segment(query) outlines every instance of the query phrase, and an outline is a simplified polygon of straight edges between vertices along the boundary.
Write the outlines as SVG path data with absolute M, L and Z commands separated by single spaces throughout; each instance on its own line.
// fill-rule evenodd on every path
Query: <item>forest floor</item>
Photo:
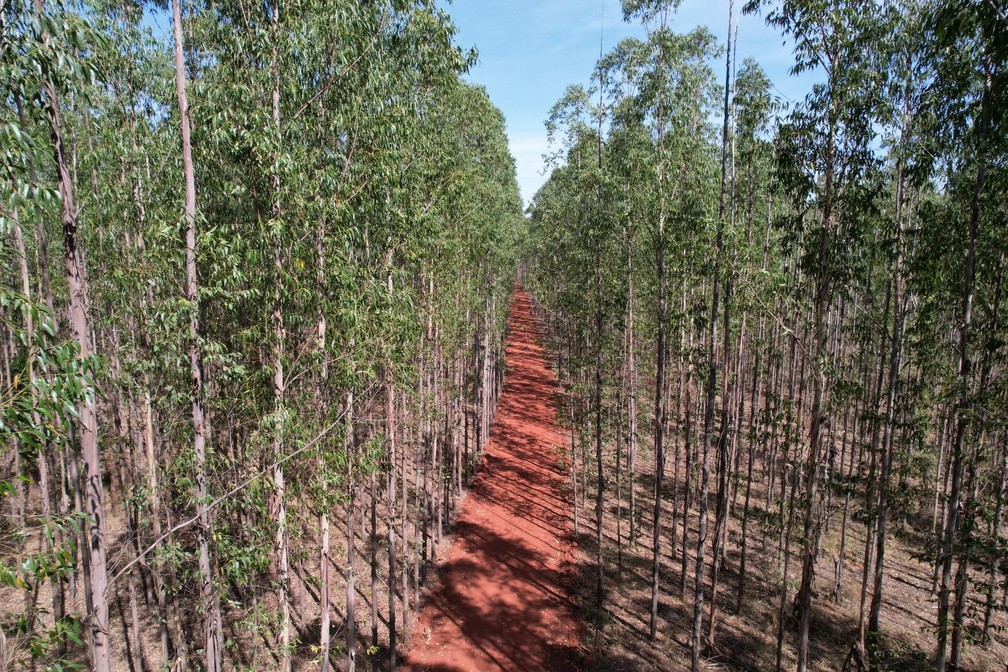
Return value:
M 612 442 L 606 442 L 605 469 L 610 476 L 605 499 L 605 610 L 593 609 L 595 572 L 594 477 L 581 467 L 575 490 L 569 467 L 586 465 L 591 447 L 579 441 L 572 456 L 569 431 L 558 427 L 559 386 L 527 295 L 519 291 L 512 304 L 504 387 L 483 461 L 468 486 L 459 517 L 431 540 L 436 552 L 430 567 L 417 563 L 419 534 L 401 531 L 409 559 L 398 596 L 401 650 L 412 672 L 460 672 L 464 670 L 645 671 L 677 672 L 688 669 L 697 524 L 695 504 L 690 513 L 687 563 L 682 561 L 682 482 L 674 484 L 673 473 L 684 474 L 682 436 L 668 447 L 662 519 L 661 591 L 657 642 L 648 642 L 654 458 L 643 439 L 636 474 L 636 521 L 630 537 L 628 476 L 618 468 Z M 749 524 L 748 579 L 740 610 L 737 604 L 744 477 L 727 524 L 728 549 L 721 577 L 716 645 L 704 652 L 705 670 L 773 671 L 781 584 L 787 583 L 789 607 L 799 580 L 798 543 L 792 545 L 787 581 L 783 582 L 775 497 L 768 497 L 763 461 L 756 455 Z M 333 669 L 346 669 L 345 568 L 347 523 L 357 528 L 354 552 L 358 670 L 388 670 L 386 574 L 380 570 L 375 586 L 368 585 L 369 557 L 387 552 L 383 542 L 390 516 L 382 496 L 378 501 L 378 530 L 368 526 L 367 505 L 358 505 L 350 516 L 334 507 L 330 563 Z M 937 598 L 931 592 L 931 567 L 911 554 L 912 549 L 925 547 L 930 521 L 906 516 L 894 520 L 887 555 L 882 623 L 886 672 L 928 670 L 934 647 Z M 842 497 L 834 492 L 830 509 L 833 523 L 825 530 L 814 600 L 810 670 L 839 671 L 857 632 L 864 535 L 864 524 L 849 522 L 844 553 L 839 555 Z M 115 583 L 111 619 L 115 672 L 146 672 L 161 668 L 155 606 L 142 573 L 134 589 L 125 580 Z M 278 670 L 274 593 L 264 584 L 261 597 L 247 605 L 228 598 L 225 632 L 229 657 L 237 669 Z M 297 520 L 304 531 L 292 567 L 292 615 L 299 642 L 294 655 L 294 670 L 318 670 L 318 541 L 310 511 Z M 991 643 L 971 642 L 964 651 L 963 672 L 1006 672 L 1008 660 L 1008 610 L 995 613 Z M 114 573 L 133 552 L 120 501 L 109 508 L 110 568 Z M 0 628 L 12 629 L 5 615 L 19 611 L 24 597 L 15 590 L 0 590 Z M 797 624 L 787 611 L 782 669 L 794 669 Z M 129 644 L 130 592 L 137 594 L 140 646 Z M 402 483 L 419 484 L 419 462 L 403 460 Z M 832 596 L 834 559 L 841 559 L 843 581 L 838 603 Z M 982 589 L 967 607 L 968 622 L 982 620 Z M 82 612 L 83 590 L 68 591 L 68 607 Z M 52 599 L 46 585 L 37 596 L 43 608 Z M 972 578 L 982 588 L 987 572 L 977 567 Z M 0 533 L 0 554 L 16 551 Z M 376 626 L 372 635 L 368 620 L 374 602 Z M 38 535 L 25 541 L 26 547 L 38 549 Z M 86 661 L 82 645 L 72 657 Z M 862 505 L 850 501 L 852 517 Z M 573 526 L 571 503 L 579 524 Z M 303 509 L 291 505 L 292 517 Z
M 575 574 L 576 547 L 572 535 L 569 497 L 564 495 L 566 477 L 559 464 L 564 438 L 556 424 L 558 383 L 537 340 L 543 337 L 533 316 L 528 296 L 519 290 L 512 301 L 506 358 L 507 370 L 498 410 L 480 471 L 472 483 L 455 526 L 455 541 L 439 571 L 438 581 L 426 601 L 408 648 L 406 669 L 418 672 L 452 672 L 498 670 L 544 670 L 559 672 L 580 669 L 580 626 L 571 594 Z
M 580 611 L 588 621 L 583 640 L 591 672 L 684 672 L 690 669 L 697 526 L 696 503 L 690 513 L 686 558 L 683 562 L 682 523 L 683 484 L 673 484 L 674 460 L 684 452 L 670 445 L 663 496 L 660 591 L 656 642 L 649 642 L 652 558 L 654 462 L 645 445 L 636 473 L 637 510 L 633 539 L 629 533 L 629 500 L 627 479 L 610 478 L 604 518 L 605 604 L 601 614 L 595 609 L 596 541 L 594 518 L 595 483 L 592 473 L 577 484 L 576 516 L 581 520 L 576 532 L 579 548 L 577 595 Z M 760 462 L 757 456 L 751 498 L 747 581 L 743 601 L 738 605 L 741 524 L 745 479 L 740 477 L 738 499 L 727 523 L 728 544 L 718 590 L 718 615 L 715 645 L 703 648 L 700 669 L 742 672 L 771 672 L 775 665 L 783 559 L 778 546 L 780 534 L 771 524 L 777 514 L 774 497 L 768 500 Z M 925 547 L 931 521 L 908 517 L 893 521 L 887 551 L 881 624 L 883 636 L 879 669 L 884 672 L 923 672 L 932 668 L 936 638 L 937 596 L 931 592 L 932 567 L 914 555 L 913 550 Z M 809 670 L 840 672 L 857 635 L 865 537 L 863 523 L 849 522 L 844 553 L 839 555 L 843 498 L 834 492 L 831 509 L 832 522 L 824 532 L 814 591 Z M 971 641 L 964 648 L 961 672 L 1008 672 L 1008 611 L 995 612 L 990 642 Z M 800 543 L 792 542 L 786 583 L 788 588 L 781 670 L 795 670 L 798 623 L 791 610 L 801 573 Z M 967 606 L 967 621 L 974 629 L 982 625 L 985 569 L 977 567 L 973 578 L 978 588 Z M 709 621 L 711 543 L 708 539 L 703 628 L 706 634 Z M 841 562 L 841 589 L 837 600 L 834 594 L 834 566 Z M 613 450 L 605 455 L 607 474 L 618 474 Z M 576 460 L 583 465 L 594 447 L 578 445 Z M 714 516 L 716 480 L 712 478 L 709 515 Z M 862 504 L 850 501 L 852 515 Z M 674 518 L 673 503 L 680 509 Z

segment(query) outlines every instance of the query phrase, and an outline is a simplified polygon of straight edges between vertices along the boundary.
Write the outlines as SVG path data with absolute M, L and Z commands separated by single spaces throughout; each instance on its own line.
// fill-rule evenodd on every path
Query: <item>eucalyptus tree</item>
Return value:
M 565 110 L 579 109 L 580 128 L 531 207 L 530 285 L 553 321 L 562 371 L 569 368 L 582 415 L 571 412 L 573 461 L 584 455 L 587 383 L 594 354 L 596 399 L 607 390 L 604 351 L 616 354 L 615 328 L 623 328 L 623 383 L 612 385 L 617 471 L 621 467 L 624 417 L 634 428 L 636 391 L 653 390 L 635 381 L 637 337 L 665 341 L 667 327 L 680 326 L 679 401 L 685 427 L 684 547 L 694 500 L 701 500 L 693 604 L 704 598 L 704 455 L 691 444 L 717 436 L 717 485 L 710 632 L 715 633 L 718 582 L 743 477 L 737 610 L 742 611 L 750 574 L 752 493 L 759 484 L 754 464 L 761 452 L 766 491 L 764 530 L 778 536 L 778 667 L 783 666 L 793 542 L 801 545 L 802 579 L 791 609 L 798 622 L 798 669 L 808 669 L 812 605 L 821 547 L 837 543 L 830 527 L 840 518 L 839 542 L 834 551 L 833 601 L 843 603 L 843 577 L 852 543 L 851 518 L 865 525 L 857 635 L 850 654 L 875 669 L 885 661 L 884 612 L 894 526 L 908 523 L 925 495 L 931 501 L 941 648 L 957 668 L 969 641 L 987 642 L 996 624 L 996 587 L 1003 574 L 1004 430 L 997 404 L 1003 399 L 1003 227 L 996 227 L 1003 188 L 1003 142 L 1004 14 L 991 2 L 951 2 L 938 7 L 886 2 L 867 14 L 859 3 L 754 2 L 746 10 L 766 10 L 769 22 L 795 43 L 796 71 L 816 80 L 811 92 L 779 121 L 766 76 L 745 62 L 722 120 L 722 207 L 716 217 L 716 150 L 713 128 L 680 123 L 684 117 L 706 120 L 713 116 L 701 88 L 678 87 L 684 70 L 663 38 L 676 3 L 625 2 L 626 14 L 649 29 L 648 41 L 627 40 L 600 61 L 614 98 L 604 136 L 589 110 L 593 96 L 573 88 Z M 595 185 L 573 147 L 588 155 L 593 137 L 599 144 L 607 190 L 602 216 L 622 229 L 623 253 L 601 264 L 588 237 Z M 658 577 L 666 405 L 674 392 L 663 375 L 669 347 L 662 345 L 640 363 L 656 372 L 654 394 L 656 478 L 652 577 Z M 683 290 L 678 311 L 661 307 L 666 256 Z M 602 284 L 619 299 L 609 312 L 615 324 L 591 330 Z M 979 571 L 990 585 L 983 590 L 982 619 L 970 613 Z M 661 232 L 683 234 L 650 264 L 635 263 L 663 246 Z M 657 635 L 657 582 L 652 579 L 651 639 Z M 622 568 L 622 504 L 617 504 L 617 558 Z M 634 310 L 635 300 L 653 300 L 660 309 L 644 316 Z M 708 323 L 713 298 L 722 289 L 728 298 Z M 721 382 L 720 422 L 713 419 L 716 383 Z M 697 410 L 706 414 L 701 436 L 691 419 Z M 634 429 L 630 430 L 629 462 L 634 465 Z M 684 552 L 681 580 L 683 594 L 688 574 Z M 631 472 L 630 509 L 636 504 Z
M 654 456 L 655 464 L 652 549 L 650 640 L 656 641 L 659 593 L 662 490 L 665 463 L 664 448 L 664 432 L 666 420 L 664 401 L 666 354 L 666 274 L 665 229 L 668 207 L 667 173 L 671 171 L 666 139 L 669 128 L 666 109 L 670 88 L 665 49 L 667 45 L 669 14 L 678 8 L 678 3 L 656 6 L 650 4 L 624 2 L 624 18 L 635 17 L 651 24 L 648 43 L 642 47 L 649 57 L 641 68 L 645 74 L 641 93 L 652 112 L 649 130 L 656 148 L 654 174 L 648 177 L 655 181 L 656 221 L 651 226 L 657 273 L 656 328 L 656 364 L 654 406 Z
M 61 335 L 59 315 L 55 312 L 46 253 L 46 228 L 64 210 L 59 188 L 73 190 L 72 178 L 64 171 L 56 185 L 50 182 L 59 166 L 52 161 L 63 138 L 51 123 L 59 110 L 46 110 L 44 106 L 64 93 L 81 91 L 94 72 L 82 62 L 79 49 L 97 40 L 87 23 L 74 13 L 46 13 L 44 8 L 9 3 L 0 13 L 0 83 L 3 102 L 0 137 L 3 159 L 0 165 L 0 231 L 4 276 L 0 294 L 0 319 L 3 325 L 3 391 L 0 400 L 0 437 L 12 452 L 13 474 L 5 470 L 0 482 L 0 495 L 11 500 L 12 515 L 3 520 L 11 544 L 0 564 L 0 587 L 24 607 L 1 638 L 5 664 L 17 665 L 28 658 L 44 657 L 66 665 L 68 643 L 82 641 L 73 605 L 68 603 L 66 586 L 77 571 L 78 530 L 91 531 L 99 521 L 92 521 L 79 509 L 70 512 L 62 506 L 62 478 L 52 468 L 75 444 L 80 409 L 94 408 L 95 380 L 102 370 L 94 353 L 82 358 L 77 338 Z M 89 656 L 95 667 L 107 666 L 107 639 L 89 634 Z M 39 594 L 47 585 L 52 595 L 51 613 L 37 604 Z M 28 509 L 30 491 L 38 486 L 38 510 Z M 34 232 L 25 226 L 35 222 Z
M 579 86 L 569 86 L 564 97 L 554 105 L 546 122 L 548 134 L 554 143 L 559 132 L 564 129 L 567 172 L 573 183 L 568 185 L 576 199 L 575 222 L 563 222 L 578 232 L 574 240 L 581 257 L 592 260 L 587 267 L 593 271 L 591 279 L 577 274 L 574 285 L 580 294 L 592 296 L 591 315 L 583 316 L 594 323 L 593 346 L 595 353 L 593 405 L 596 484 L 595 497 L 596 558 L 595 585 L 595 608 L 600 611 L 603 606 L 604 562 L 603 555 L 603 510 L 605 495 L 605 471 L 603 461 L 603 359 L 607 337 L 603 318 L 610 312 L 604 302 L 603 277 L 610 266 L 606 259 L 612 225 L 603 209 L 606 198 L 606 174 L 603 167 L 603 127 L 608 113 L 604 103 L 605 85 L 605 70 L 597 67 L 599 105 L 592 106 L 593 94 Z
M 455 46 L 449 16 L 430 1 L 408 3 L 173 3 L 174 42 L 157 41 L 142 23 L 144 9 L 128 3 L 81 4 L 80 16 L 62 6 L 34 16 L 31 3 L 8 3 L 2 12 L 4 183 L 12 188 L 1 212 L 12 240 L 9 268 L 22 270 L 18 291 L 4 293 L 4 380 L 19 396 L 4 411 L 4 437 L 15 452 L 19 477 L 39 468 L 40 481 L 11 480 L 15 513 L 28 512 L 39 488 L 48 534 L 25 525 L 25 533 L 46 538 L 45 567 L 29 575 L 4 568 L 4 588 L 23 595 L 29 632 L 14 641 L 18 661 L 27 645 L 45 663 L 58 663 L 82 613 L 95 628 L 92 667 L 107 667 L 105 609 L 128 589 L 129 607 L 119 607 L 127 634 L 122 657 L 136 667 L 157 660 L 176 666 L 256 665 L 264 642 L 276 633 L 277 666 L 292 665 L 299 639 L 310 635 L 308 597 L 319 576 L 320 658 L 329 656 L 329 513 L 344 506 L 348 570 L 356 563 L 355 524 L 367 482 L 373 534 L 388 525 L 390 651 L 395 665 L 396 577 L 421 544 L 395 534 L 400 522 L 437 539 L 462 486 L 462 426 L 477 416 L 484 443 L 500 386 L 504 314 L 525 229 L 502 117 L 483 92 L 458 80 L 472 57 Z M 92 418 L 102 427 L 102 463 L 111 496 L 91 528 L 111 521 L 114 578 L 92 594 L 92 577 L 103 573 L 89 540 L 79 562 L 74 556 L 74 526 L 87 506 L 67 436 L 83 441 L 91 493 L 100 484 Z M 83 333 L 95 356 L 61 339 L 53 305 L 82 294 L 49 274 L 46 237 L 61 209 L 71 253 L 68 282 L 87 280 L 92 321 Z M 161 658 L 146 650 L 139 628 L 147 609 L 157 610 Z M 379 559 L 371 549 L 371 645 L 378 645 Z M 53 584 L 53 620 L 40 616 L 34 595 L 46 580 Z M 414 450 L 407 433 L 423 427 L 431 449 Z M 383 415 L 373 401 L 379 375 L 389 400 Z M 379 506 L 378 476 L 387 468 L 387 506 Z M 423 489 L 406 483 L 408 470 L 429 475 Z M 304 558 L 317 548 L 319 572 L 305 572 Z M 221 639 L 222 627 L 240 624 L 238 640 Z M 345 651 L 352 666 L 357 645 L 351 626 Z M 85 569 L 83 609 L 77 592 L 79 564 Z M 423 501 L 424 512 L 406 507 L 406 492 Z M 218 607 L 214 593 L 224 584 L 231 598 Z M 480 396 L 470 415 L 465 402 L 470 390 Z M 37 221 L 34 241 L 19 224 Z M 83 250 L 96 273 L 83 275 Z M 348 597 L 360 586 L 348 571 Z M 98 82 L 84 55 L 103 72 Z M 31 303 L 40 294 L 49 313 Z M 422 378 L 423 395 L 410 392 Z
M 948 664 L 958 668 L 963 644 L 963 606 L 968 588 L 969 546 L 975 512 L 963 507 L 973 496 L 963 497 L 965 471 L 973 481 L 975 455 L 967 454 L 967 435 L 977 432 L 970 419 L 974 416 L 975 395 L 973 312 L 977 289 L 978 259 L 988 252 L 986 229 L 989 197 L 988 172 L 1004 155 L 1006 58 L 1006 26 L 1003 15 L 994 3 L 952 2 L 929 12 L 926 26 L 933 38 L 937 67 L 933 90 L 939 103 L 932 108 L 939 122 L 937 136 L 948 153 L 952 193 L 965 220 L 965 233 L 957 227 L 957 241 L 963 253 L 958 313 L 957 378 L 958 395 L 955 404 L 955 431 L 951 449 L 950 488 L 941 538 L 936 670 L 945 670 Z M 959 562 L 955 585 L 956 598 L 952 624 L 951 651 L 948 645 L 953 563 Z M 964 52 L 954 51 L 964 45 L 970 45 Z
M 197 541 L 199 556 L 200 594 L 204 623 L 204 648 L 207 672 L 215 672 L 221 668 L 221 642 L 219 606 L 210 564 L 208 502 L 204 414 L 203 400 L 204 394 L 203 371 L 200 349 L 199 312 L 196 246 L 196 205 L 195 172 L 193 164 L 189 106 L 186 89 L 186 73 L 180 0 L 173 0 L 172 8 L 175 49 L 175 76 L 181 134 L 184 187 L 185 193 L 183 217 L 185 221 L 185 293 L 189 314 L 189 352 L 192 393 L 192 417 L 196 466 Z
M 898 406 L 907 407 L 920 403 L 903 373 L 908 328 L 912 325 L 911 305 L 915 302 L 913 278 L 908 278 L 909 259 L 917 245 L 908 232 L 916 230 L 917 208 L 931 172 L 921 151 L 921 137 L 925 129 L 922 112 L 932 66 L 921 46 L 923 14 L 915 3 L 906 3 L 903 12 L 897 14 L 895 6 L 887 6 L 883 15 L 890 37 L 884 41 L 890 49 L 883 55 L 888 71 L 907 74 L 889 83 L 890 91 L 882 103 L 880 117 L 886 126 L 884 141 L 889 148 L 894 197 L 881 224 L 890 230 L 881 230 L 879 240 L 888 260 L 888 283 L 892 306 L 892 324 L 889 336 L 885 402 L 885 410 L 879 409 L 879 421 L 883 423 L 875 501 L 866 502 L 875 512 L 874 530 L 867 535 L 875 539 L 872 599 L 867 629 L 871 642 L 872 666 L 877 665 L 875 654 L 880 642 L 880 615 L 882 607 L 887 531 L 893 494 L 890 481 L 895 454 L 897 450 Z
M 691 669 L 695 672 L 699 671 L 702 642 L 702 620 L 704 596 L 704 568 L 708 529 L 708 498 L 710 471 L 710 452 L 713 435 L 714 408 L 716 401 L 716 386 L 719 365 L 721 370 L 723 402 L 727 402 L 727 352 L 718 355 L 718 324 L 726 217 L 733 204 L 729 204 L 729 131 L 730 123 L 729 106 L 731 90 L 731 50 L 733 6 L 730 0 L 726 47 L 724 97 L 722 116 L 720 200 L 717 213 L 710 313 L 706 339 L 707 360 L 706 395 L 704 418 L 699 503 L 700 507 L 698 524 L 693 611 Z M 716 620 L 717 552 L 718 540 L 715 538 L 712 579 L 712 594 L 709 637 L 713 641 Z M 727 445 L 727 413 L 721 415 L 720 437 L 718 443 L 719 455 Z M 727 347 L 729 335 L 728 298 L 726 294 L 724 310 L 724 340 Z M 722 459 L 718 464 L 721 477 L 725 476 L 729 465 Z M 720 516 L 716 524 L 721 524 Z
M 284 237 L 281 187 L 286 187 L 280 172 L 286 156 L 281 145 L 280 112 L 280 77 L 283 36 L 279 29 L 279 8 L 275 2 L 255 14 L 247 14 L 229 3 L 208 4 L 192 17 L 194 37 L 192 47 L 194 62 L 206 64 L 202 79 L 203 87 L 195 86 L 193 94 L 217 113 L 196 126 L 203 133 L 195 138 L 197 164 L 225 179 L 229 172 L 237 179 L 236 159 L 255 167 L 248 179 L 249 196 L 227 206 L 214 194 L 203 199 L 207 219 L 227 233 L 223 237 L 236 252 L 254 263 L 262 263 L 264 251 L 270 250 L 271 272 L 237 280 L 239 287 L 259 300 L 238 300 L 257 317 L 267 311 L 268 336 L 265 325 L 254 317 L 250 325 L 260 340 L 253 345 L 253 353 L 268 343 L 269 358 L 260 359 L 237 344 L 235 354 L 251 363 L 257 359 L 269 374 L 269 386 L 273 402 L 270 410 L 260 409 L 263 434 L 271 437 L 267 459 L 273 479 L 273 492 L 269 502 L 273 526 L 280 666 L 290 670 L 289 562 L 284 453 L 285 415 L 285 359 L 284 308 L 280 301 L 289 290 L 290 275 L 283 273 L 281 260 L 288 244 Z M 214 139 L 223 133 L 233 136 L 231 155 L 201 141 L 203 137 Z M 218 27 L 229 21 L 238 21 L 258 37 L 242 31 L 225 34 Z M 243 87 L 229 89 L 231 76 L 238 68 L 247 71 Z M 231 163 L 221 171 L 214 167 L 222 163 Z
M 761 356 L 765 350 L 765 325 L 767 316 L 761 308 L 765 297 L 771 294 L 771 288 L 766 286 L 767 266 L 771 230 L 767 221 L 763 236 L 759 236 L 758 206 L 769 199 L 772 148 L 768 138 L 772 113 L 776 104 L 770 95 L 770 82 L 762 68 L 753 59 L 747 58 L 743 62 L 735 81 L 733 104 L 735 112 L 735 121 L 737 205 L 740 220 L 744 223 L 747 244 L 737 263 L 745 275 L 739 279 L 736 300 L 744 314 L 756 313 L 759 317 L 759 327 L 750 344 L 756 352 L 751 372 L 751 389 L 749 401 L 749 426 L 744 499 L 739 544 L 739 576 L 736 611 L 740 611 L 744 600 L 747 572 L 748 528 L 753 480 L 753 463 L 757 439 L 756 424 L 756 391 L 762 371 Z M 737 431 L 741 431 L 742 420 L 740 411 Z M 744 398 L 744 390 L 740 390 L 740 398 Z
M 67 288 L 67 321 L 81 360 L 87 362 L 94 352 L 88 303 L 88 290 L 79 230 L 80 215 L 75 205 L 76 184 L 71 171 L 63 109 L 63 98 L 81 89 L 84 83 L 95 76 L 95 71 L 84 64 L 83 55 L 88 43 L 99 39 L 80 15 L 61 7 L 56 13 L 50 13 L 43 0 L 35 0 L 30 25 L 36 48 L 29 52 L 33 61 L 27 70 L 39 79 L 31 83 L 40 89 L 39 103 L 46 123 L 50 142 L 49 164 L 53 170 L 59 198 Z M 76 412 L 70 420 L 72 434 L 85 464 L 84 487 L 85 509 L 89 518 L 87 526 L 87 580 L 93 599 L 89 623 L 92 667 L 100 672 L 110 669 L 108 633 L 109 588 L 107 570 L 107 546 L 104 497 L 100 459 L 95 394 L 90 390 L 79 399 Z M 92 372 L 82 368 L 80 373 L 87 377 Z
M 835 255 L 836 246 L 845 245 L 855 256 L 865 228 L 865 208 L 871 208 L 879 187 L 872 153 L 879 81 L 886 71 L 877 67 L 876 58 L 882 35 L 877 17 L 864 15 L 860 4 L 840 1 L 819 5 L 802 2 L 786 2 L 769 10 L 766 20 L 795 38 L 795 72 L 818 70 L 825 78 L 791 114 L 780 135 L 780 183 L 792 199 L 796 213 L 793 233 L 803 246 L 801 261 L 808 278 L 812 312 L 812 340 L 809 356 L 815 366 L 809 424 L 808 449 L 803 478 L 805 494 L 802 544 L 803 552 L 801 585 L 796 600 L 800 622 L 797 669 L 802 672 L 807 668 L 812 597 L 821 531 L 819 495 L 823 434 L 828 391 L 827 311 L 849 276 L 848 255 Z M 746 6 L 746 12 L 758 11 L 763 3 L 751 0 Z
M 608 166 L 611 173 L 612 193 L 609 210 L 615 222 L 622 222 L 625 268 L 619 290 L 625 297 L 624 321 L 625 327 L 624 341 L 626 354 L 627 458 L 629 506 L 628 514 L 629 524 L 628 535 L 632 546 L 636 546 L 639 533 L 636 479 L 639 431 L 638 342 L 637 320 L 635 310 L 641 285 L 646 283 L 639 275 L 636 264 L 639 260 L 641 247 L 639 243 L 640 223 L 646 198 L 636 187 L 647 175 L 654 148 L 635 95 L 640 82 L 636 74 L 635 57 L 643 53 L 640 41 L 628 37 L 601 59 L 598 68 L 606 72 L 607 88 L 614 99 L 611 112 L 612 122 L 606 142 Z
M 121 515 L 126 533 L 122 540 L 136 556 L 151 555 L 151 561 L 123 574 L 119 562 L 114 563 L 110 600 L 128 599 L 128 641 L 136 641 L 146 603 L 157 600 L 162 658 L 171 659 L 172 638 L 182 631 L 169 598 L 169 570 L 161 550 L 166 539 L 162 503 L 160 417 L 161 401 L 179 389 L 178 403 L 191 404 L 183 376 L 167 384 L 161 364 L 173 354 L 189 353 L 182 337 L 188 330 L 180 280 L 185 269 L 184 246 L 182 172 L 178 173 L 179 190 L 166 193 L 150 187 L 167 164 L 180 165 L 179 140 L 179 126 L 169 121 L 175 98 L 171 43 L 157 41 L 142 23 L 143 9 L 129 3 L 111 2 L 88 12 L 92 27 L 105 38 L 88 51 L 88 60 L 101 65 L 102 77 L 76 97 L 72 116 L 76 171 L 81 180 L 78 203 L 83 219 L 96 225 L 87 228 L 86 244 L 95 250 L 90 285 L 96 347 L 108 364 L 100 383 L 99 422 L 108 428 L 105 433 L 111 511 L 105 517 L 117 529 Z M 177 338 L 162 339 L 158 325 L 170 303 L 171 320 L 180 319 Z M 142 652 L 130 643 L 126 648 L 136 665 Z M 148 310 L 134 312 L 134 298 L 143 300 Z M 155 115 L 163 122 L 156 125 L 146 121 Z
M 652 641 L 656 638 L 659 591 L 661 520 L 665 458 L 665 430 L 667 422 L 665 403 L 667 346 L 666 341 L 667 311 L 667 224 L 686 236 L 702 230 L 705 209 L 711 201 L 704 191 L 709 185 L 703 170 L 710 163 L 708 115 L 713 103 L 713 77 L 708 61 L 714 46 L 714 38 L 703 28 L 686 35 L 672 33 L 667 22 L 679 3 L 635 3 L 625 2 L 624 15 L 644 22 L 648 28 L 648 42 L 639 44 L 639 51 L 627 62 L 638 81 L 635 102 L 648 129 L 655 148 L 648 181 L 652 187 L 645 218 L 651 239 L 650 244 L 655 256 L 656 284 L 653 290 L 656 303 L 655 384 L 655 477 L 652 549 L 652 587 L 650 634 Z

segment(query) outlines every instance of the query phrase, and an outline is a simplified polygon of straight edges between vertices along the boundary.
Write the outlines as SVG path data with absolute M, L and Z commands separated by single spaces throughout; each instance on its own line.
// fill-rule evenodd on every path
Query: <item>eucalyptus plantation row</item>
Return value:
M 454 45 L 451 19 L 431 1 L 172 2 L 170 9 L 131 2 L 5 2 L 0 17 L 0 145 L 3 149 L 0 419 L 4 461 L 0 479 L 0 669 L 254 669 L 357 668 L 396 668 L 396 656 L 445 528 L 488 437 L 503 371 L 503 323 L 525 226 L 502 116 L 482 89 L 459 79 L 475 57 Z M 158 38 L 156 26 L 168 26 L 173 39 Z
M 626 659 L 678 669 L 684 654 L 694 672 L 711 660 L 730 669 L 1001 669 L 1008 588 L 1005 501 L 1008 452 L 1005 265 L 1008 138 L 1008 21 L 997 3 L 980 0 L 853 2 L 751 1 L 743 8 L 729 6 L 724 43 L 702 27 L 686 34 L 675 30 L 676 1 L 623 1 L 624 16 L 647 26 L 646 39 L 628 39 L 601 56 L 587 85 L 570 87 L 548 117 L 555 167 L 530 208 L 531 253 L 526 274 L 553 339 L 571 435 L 570 477 L 577 529 L 589 550 L 584 596 L 598 662 Z M 794 44 L 794 73 L 811 72 L 815 83 L 805 99 L 785 104 L 755 59 L 736 59 L 735 12 L 759 13 Z M 658 648 L 637 645 L 633 638 L 647 636 Z

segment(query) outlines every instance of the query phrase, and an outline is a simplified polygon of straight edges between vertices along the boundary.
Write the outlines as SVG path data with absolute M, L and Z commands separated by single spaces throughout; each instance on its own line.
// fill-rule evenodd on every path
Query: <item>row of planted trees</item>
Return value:
M 1008 597 L 1004 504 L 1008 453 L 1005 374 L 1005 186 L 1008 22 L 995 3 L 980 1 L 858 3 L 748 2 L 744 11 L 761 13 L 794 43 L 795 72 L 810 72 L 816 84 L 803 100 L 783 106 L 755 60 L 735 61 L 732 7 L 724 46 L 703 28 L 684 34 L 672 29 L 677 2 L 623 2 L 624 14 L 647 27 L 647 39 L 628 39 L 600 58 L 588 87 L 571 86 L 546 123 L 556 149 L 554 169 L 531 207 L 532 250 L 526 274 L 554 340 L 572 439 L 575 517 L 596 553 L 589 569 L 596 628 L 620 627 L 607 613 L 641 611 L 652 640 L 672 641 L 668 629 L 688 622 L 693 671 L 707 658 L 764 669 L 885 668 L 892 660 L 893 610 L 905 608 L 922 620 L 916 668 L 963 669 L 970 646 L 973 665 L 995 664 L 1004 651 L 999 618 Z M 894 543 L 926 579 L 931 597 L 926 608 L 891 582 Z M 766 616 L 774 623 L 761 651 L 741 652 L 739 631 L 767 631 Z M 638 581 L 647 558 L 650 602 L 617 600 Z M 829 622 L 843 643 L 816 641 L 812 621 Z M 718 646 L 724 613 L 733 616 L 731 645 Z
M 460 81 L 472 57 L 454 45 L 451 21 L 433 2 L 172 2 L 171 8 L 132 2 L 73 3 L 38 0 L 4 3 L 0 20 L 0 145 L 3 149 L 0 422 L 4 451 L 0 561 L 0 669 L 282 669 L 318 665 L 354 670 L 364 648 L 372 664 L 392 667 L 441 536 L 488 435 L 502 374 L 503 320 L 525 225 L 501 116 L 482 89 Z

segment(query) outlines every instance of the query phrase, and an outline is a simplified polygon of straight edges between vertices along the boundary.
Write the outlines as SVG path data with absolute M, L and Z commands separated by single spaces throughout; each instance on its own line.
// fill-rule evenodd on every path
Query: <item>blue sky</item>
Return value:
M 457 26 L 456 42 L 464 48 L 476 46 L 480 59 L 467 78 L 486 87 L 493 102 L 505 113 L 511 150 L 517 162 L 518 180 L 526 206 L 544 180 L 542 155 L 547 148 L 544 122 L 550 109 L 570 83 L 587 83 L 599 54 L 600 29 L 605 52 L 626 36 L 645 37 L 643 26 L 623 23 L 620 0 L 456 0 L 446 6 Z M 736 0 L 735 23 L 738 27 L 738 62 L 752 55 L 767 72 L 784 102 L 801 100 L 811 87 L 811 76 L 793 77 L 788 72 L 793 63 L 792 45 L 774 29 L 766 26 L 762 16 L 739 16 L 742 0 Z M 683 33 L 705 24 L 723 43 L 727 32 L 728 1 L 714 2 L 702 0 L 684 0 L 671 25 L 673 29 Z M 715 69 L 723 74 L 723 65 Z
M 645 38 L 643 26 L 623 22 L 621 0 L 437 0 L 451 15 L 457 27 L 456 41 L 462 48 L 477 47 L 480 59 L 467 76 L 469 80 L 486 86 L 492 101 L 504 112 L 511 151 L 516 161 L 519 186 L 526 206 L 544 181 L 542 154 L 547 151 L 545 121 L 551 107 L 563 94 L 568 84 L 586 83 L 599 56 L 600 34 L 605 52 L 627 36 Z M 735 24 L 738 28 L 738 62 L 751 55 L 762 65 L 783 102 L 802 100 L 816 76 L 807 72 L 799 77 L 788 74 L 793 62 L 791 43 L 772 28 L 766 26 L 762 16 L 741 16 L 742 0 L 735 0 Z M 723 45 L 727 30 L 728 0 L 684 0 L 670 23 L 675 31 L 686 32 L 705 24 Z M 170 14 L 157 10 L 145 12 L 145 20 L 159 37 L 170 41 Z M 723 78 L 723 63 L 718 63 L 714 69 Z

